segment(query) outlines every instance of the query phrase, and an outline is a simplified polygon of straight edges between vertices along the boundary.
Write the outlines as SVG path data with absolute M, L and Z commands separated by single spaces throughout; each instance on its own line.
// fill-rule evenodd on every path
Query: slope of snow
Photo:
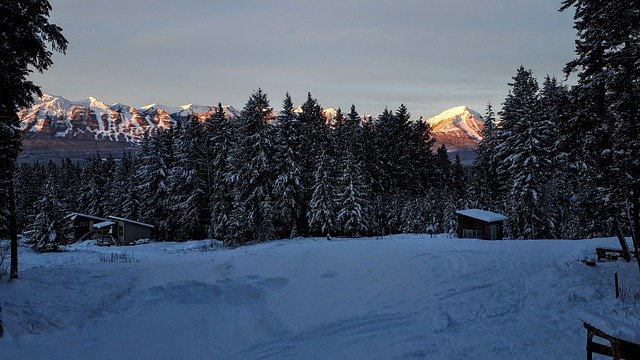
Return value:
M 482 128 L 482 116 L 477 112 L 465 106 L 458 106 L 446 110 L 435 116 L 427 119 L 427 123 L 431 126 L 434 132 L 448 133 L 451 132 L 460 132 L 461 129 L 467 136 L 479 142 L 482 138 L 481 134 Z
M 586 336 L 580 318 L 587 311 L 603 317 L 617 317 L 638 328 L 640 306 L 631 298 L 640 279 L 636 263 L 607 262 L 590 269 L 578 260 L 593 254 L 595 246 L 616 246 L 616 239 L 573 241 L 478 241 L 416 235 L 351 240 L 295 239 L 233 249 L 221 249 L 213 242 L 158 243 L 126 247 L 98 247 L 88 242 L 71 246 L 66 253 L 38 254 L 20 248 L 21 280 L 0 283 L 0 300 L 4 309 L 5 337 L 0 339 L 0 354 L 9 359 L 101 359 L 124 358 L 147 359 L 203 358 L 224 359 L 418 359 L 583 359 Z M 618 272 L 628 297 L 616 301 L 612 284 L 613 272 Z

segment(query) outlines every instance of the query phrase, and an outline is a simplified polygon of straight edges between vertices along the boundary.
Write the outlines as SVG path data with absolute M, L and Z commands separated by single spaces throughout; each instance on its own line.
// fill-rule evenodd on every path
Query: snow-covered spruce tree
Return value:
M 51 67 L 53 51 L 64 53 L 67 47 L 67 41 L 62 34 L 62 29 L 49 21 L 51 6 L 47 0 L 33 0 L 29 1 L 0 1 L 0 38 L 2 38 L 0 56 L 0 110 L 0 218 L 5 217 L 11 244 L 11 262 L 10 279 L 18 279 L 18 235 L 14 188 L 14 172 L 21 146 L 22 133 L 17 114 L 18 110 L 32 104 L 36 95 L 42 95 L 39 87 L 32 82 L 29 75 L 34 71 L 42 72 Z
M 448 156 L 448 152 L 446 147 L 443 143 L 437 150 L 434 167 L 435 171 L 435 178 L 433 182 L 433 186 L 429 187 L 427 194 L 429 201 L 428 207 L 432 220 L 430 224 L 434 230 L 439 233 L 448 233 L 452 231 L 452 225 L 455 221 L 456 204 L 453 189 L 452 163 Z
M 277 119 L 275 145 L 276 149 L 275 162 L 275 180 L 274 185 L 275 219 L 278 236 L 283 237 L 294 237 L 299 235 L 297 223 L 301 216 L 302 203 L 304 200 L 303 195 L 301 167 L 300 160 L 295 151 L 299 136 L 297 122 L 297 117 L 293 109 L 293 102 L 288 92 L 283 102 L 283 108 Z
M 237 141 L 231 153 L 230 162 L 232 169 L 230 180 L 233 185 L 234 201 L 231 221 L 235 230 L 229 236 L 226 240 L 233 245 L 240 245 L 250 241 L 265 241 L 275 238 L 275 227 L 273 215 L 272 189 L 274 177 L 274 148 L 273 144 L 274 128 L 269 124 L 272 112 L 266 94 L 259 88 L 247 101 L 236 124 Z M 238 232 L 238 227 L 246 228 L 243 232 Z
M 497 204 L 501 196 L 499 192 L 500 187 L 496 175 L 496 163 L 494 162 L 495 152 L 495 128 L 496 130 L 495 115 L 490 101 L 487 105 L 484 120 L 484 126 L 481 134 L 482 138 L 478 145 L 475 158 L 473 164 L 473 186 L 472 188 L 474 200 L 477 207 L 488 210 L 497 211 L 499 207 Z
M 102 217 L 106 215 L 106 208 L 107 196 L 105 186 L 105 181 L 102 164 L 102 159 L 98 153 L 87 161 L 83 167 L 81 175 L 80 197 L 78 202 L 79 212 L 95 216 Z
M 555 77 L 546 76 L 540 91 L 541 116 L 548 122 L 547 136 L 551 139 L 549 152 L 551 156 L 549 166 L 547 170 L 549 174 L 548 179 L 541 193 L 541 199 L 542 207 L 546 212 L 548 228 L 548 236 L 554 238 L 576 238 L 583 227 L 577 225 L 581 221 L 579 217 L 581 213 L 576 201 L 582 185 L 577 179 L 575 170 L 570 166 L 569 157 L 569 148 L 575 144 L 568 139 L 573 136 L 574 131 L 566 126 L 566 122 L 569 112 L 569 92 L 566 86 L 558 82 Z
M 318 155 L 327 148 L 332 151 L 331 146 L 328 146 L 331 136 L 328 126 L 322 113 L 322 109 L 317 100 L 308 93 L 306 101 L 302 104 L 297 123 L 299 127 L 298 132 L 300 136 L 294 149 L 300 160 L 302 180 L 304 195 L 301 211 L 301 217 L 298 222 L 299 232 L 304 235 L 310 231 L 307 227 L 310 221 L 305 217 L 309 212 L 309 206 L 313 192 L 314 182 L 314 177 L 317 167 Z
M 162 137 L 167 135 L 164 130 L 157 133 L 154 137 L 150 139 L 150 143 L 145 150 L 144 145 L 139 154 L 139 166 L 136 172 L 137 185 L 136 189 L 140 195 L 142 220 L 153 225 L 155 236 L 157 240 L 165 240 L 169 237 L 171 211 L 170 207 L 168 174 L 169 170 L 165 159 L 168 154 L 162 154 L 166 150 L 165 144 L 169 142 Z
M 210 235 L 218 239 L 225 239 L 229 234 L 229 223 L 233 200 L 232 184 L 230 182 L 232 169 L 229 159 L 235 142 L 233 129 L 232 125 L 225 115 L 222 104 L 218 103 L 216 111 L 205 123 L 204 133 L 206 144 L 206 149 L 205 153 L 206 163 L 201 166 L 201 175 L 207 184 L 205 196 L 209 199 L 210 223 Z
M 549 219 L 543 206 L 542 193 L 550 176 L 549 171 L 552 155 L 551 151 L 552 140 L 549 135 L 550 123 L 542 114 L 538 92 L 538 84 L 531 71 L 520 67 L 513 78 L 514 82 L 509 84 L 511 88 L 500 113 L 502 121 L 496 135 L 496 158 L 498 162 L 498 174 L 503 185 L 507 203 L 507 212 L 509 219 L 509 227 L 514 237 L 523 237 L 529 239 L 549 236 Z
M 116 213 L 123 217 L 137 221 L 141 221 L 141 199 L 136 184 L 136 170 L 138 163 L 138 158 L 129 153 L 123 153 L 122 159 L 116 177 L 118 179 L 116 182 L 118 190 L 114 189 L 114 191 L 119 191 L 120 206 Z
M 317 167 L 314 176 L 313 194 L 309 206 L 308 218 L 309 220 L 309 227 L 312 234 L 320 234 L 330 236 L 336 229 L 336 200 L 337 196 L 336 183 L 336 179 L 333 173 L 334 163 L 327 150 L 325 150 L 318 156 Z
M 572 91 L 576 109 L 573 121 L 584 137 L 580 151 L 584 154 L 581 158 L 586 170 L 581 177 L 593 183 L 595 191 L 590 194 L 601 213 L 614 228 L 609 231 L 617 233 L 622 242 L 624 232 L 630 232 L 637 249 L 640 230 L 640 162 L 637 155 L 640 151 L 639 111 L 640 107 L 640 72 L 638 60 L 640 56 L 640 35 L 636 27 L 640 17 L 637 1 L 621 1 L 599 2 L 591 0 L 564 0 L 561 10 L 574 10 L 574 27 L 577 31 L 576 50 L 577 57 L 565 66 L 566 74 L 577 73 L 578 83 Z
M 187 119 L 177 130 L 177 136 L 174 144 L 175 164 L 169 171 L 170 196 L 170 207 L 173 214 L 171 226 L 176 240 L 203 239 L 206 233 L 202 219 L 206 211 L 205 206 L 208 201 L 205 197 L 205 184 L 199 176 L 197 167 L 201 150 L 204 148 L 201 143 L 201 126 L 197 118 L 192 116 Z
M 381 167 L 382 168 L 381 175 L 384 177 L 379 181 L 383 192 L 389 195 L 399 191 L 406 191 L 412 181 L 414 159 L 410 158 L 415 154 L 410 150 L 412 145 L 409 140 L 412 132 L 409 113 L 405 106 L 401 105 L 398 109 L 395 114 L 385 108 L 382 114 L 378 116 L 374 126 L 377 134 L 377 146 L 379 150 Z
M 48 179 L 45 184 L 43 194 L 39 199 L 36 204 L 38 212 L 28 230 L 28 238 L 27 242 L 35 251 L 42 252 L 57 251 L 60 244 L 64 244 L 72 240 L 72 232 L 71 223 L 67 216 L 68 214 L 65 206 L 58 198 L 52 180 Z
M 368 204 L 366 198 L 362 195 L 366 192 L 364 184 L 362 184 L 362 173 L 360 169 L 360 163 L 356 160 L 355 155 L 351 153 L 346 156 L 342 161 L 342 174 L 339 180 L 339 194 L 337 198 L 337 224 L 341 230 L 346 236 L 353 237 L 358 237 L 363 233 L 368 232 Z

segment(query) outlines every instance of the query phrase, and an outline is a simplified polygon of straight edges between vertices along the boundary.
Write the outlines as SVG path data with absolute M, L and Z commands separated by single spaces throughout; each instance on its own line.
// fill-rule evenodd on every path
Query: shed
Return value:
M 493 212 L 477 209 L 466 209 L 457 211 L 458 219 L 457 234 L 458 238 L 475 238 L 487 240 L 499 240 L 503 239 L 504 220 L 508 220 L 506 216 Z
M 74 238 L 76 241 L 80 241 L 85 240 L 91 238 L 94 234 L 94 224 L 102 223 L 108 220 L 108 219 L 81 213 L 71 213 L 66 217 L 73 222 Z
M 151 232 L 155 226 L 148 224 L 124 218 L 112 216 L 108 216 L 108 219 L 115 222 L 113 226 L 112 235 L 116 243 L 121 244 L 133 244 L 136 240 L 143 239 L 147 239 L 151 238 Z

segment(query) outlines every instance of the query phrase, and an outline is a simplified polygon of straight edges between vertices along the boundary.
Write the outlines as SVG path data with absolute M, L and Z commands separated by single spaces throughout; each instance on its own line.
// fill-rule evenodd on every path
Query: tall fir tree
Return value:
M 28 229 L 28 236 L 27 243 L 35 250 L 39 252 L 44 252 L 57 251 L 60 245 L 68 243 L 72 238 L 72 230 L 66 207 L 59 199 L 55 188 L 53 179 L 50 176 L 45 182 L 43 194 L 38 200 L 36 204 L 38 212 Z
M 230 157 L 233 174 L 231 178 L 234 188 L 234 208 L 230 222 L 231 229 L 228 240 L 232 245 L 238 245 L 251 241 L 264 241 L 275 238 L 275 227 L 273 209 L 272 189 L 274 177 L 273 167 L 274 163 L 273 128 L 270 124 L 272 113 L 266 94 L 260 88 L 250 96 L 243 109 L 236 125 L 237 141 Z
M 293 102 L 288 92 L 283 102 L 283 108 L 277 119 L 275 144 L 276 148 L 275 165 L 276 172 L 274 186 L 275 216 L 277 231 L 280 236 L 289 236 L 294 237 L 299 235 L 298 224 L 301 214 L 304 197 L 302 179 L 302 167 L 300 159 L 295 150 L 299 137 L 297 122 L 298 120 L 293 108 Z

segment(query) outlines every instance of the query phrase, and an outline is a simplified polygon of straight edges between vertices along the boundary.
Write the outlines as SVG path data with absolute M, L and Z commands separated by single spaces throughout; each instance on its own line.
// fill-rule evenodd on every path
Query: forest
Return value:
M 496 116 L 490 103 L 486 108 L 484 129 L 473 166 L 463 167 L 458 159 L 450 160 L 445 147 L 435 149 L 428 124 L 412 118 L 404 104 L 395 110 L 386 109 L 371 120 L 364 121 L 353 105 L 347 114 L 339 113 L 331 125 L 323 118 L 321 105 L 310 95 L 297 113 L 288 93 L 280 110 L 274 112 L 266 93 L 260 89 L 250 95 L 238 119 L 225 119 L 222 107 L 204 123 L 191 118 L 169 129 L 145 136 L 137 153 L 124 153 L 119 159 L 97 155 L 81 164 L 65 160 L 43 164 L 18 164 L 14 179 L 18 226 L 38 249 L 51 249 L 68 240 L 68 221 L 64 216 L 72 211 L 98 216 L 115 215 L 149 223 L 155 226 L 155 240 L 221 239 L 231 246 L 299 236 L 368 236 L 401 233 L 451 233 L 455 226 L 455 210 L 470 207 L 500 212 L 507 216 L 506 235 L 512 238 L 587 238 L 601 236 L 631 236 L 637 246 L 640 232 L 640 90 L 638 33 L 635 26 L 637 14 L 627 2 L 594 3 L 575 0 L 564 0 L 560 11 L 575 9 L 576 57 L 563 68 L 565 75 L 578 78 L 571 87 L 551 76 L 545 76 L 541 85 L 531 70 L 519 66 L 509 85 L 509 91 Z

